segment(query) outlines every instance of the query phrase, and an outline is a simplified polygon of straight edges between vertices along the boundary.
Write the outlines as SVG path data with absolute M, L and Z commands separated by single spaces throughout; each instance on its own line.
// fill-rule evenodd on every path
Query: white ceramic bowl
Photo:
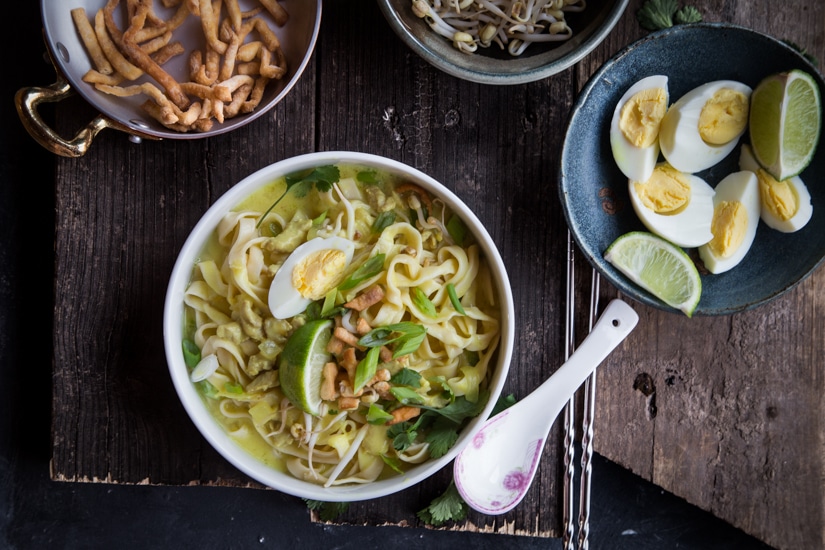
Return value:
M 435 32 L 425 21 L 414 14 L 412 8 L 412 0 L 379 0 L 379 6 L 391 27 L 403 42 L 430 64 L 453 76 L 476 83 L 499 85 L 515 85 L 539 80 L 560 72 L 577 63 L 593 50 L 606 38 L 626 9 L 629 0 L 587 0 L 585 9 L 577 13 L 568 13 L 565 17 L 574 34 L 567 41 L 531 45 L 520 56 L 512 56 L 494 45 L 488 48 L 480 48 L 473 54 L 463 53 L 453 46 L 451 41 Z
M 259 170 L 235 185 L 215 202 L 196 225 L 182 247 L 172 272 L 164 307 L 164 344 L 171 377 L 182 404 L 199 431 L 220 454 L 241 471 L 264 485 L 298 497 L 333 502 L 347 502 L 371 499 L 391 494 L 412 486 L 448 465 L 456 455 L 481 427 L 501 393 L 510 364 L 514 342 L 515 324 L 513 298 L 505 267 L 493 241 L 479 220 L 457 196 L 431 177 L 405 164 L 375 155 L 353 152 L 318 152 L 286 159 Z M 200 251 L 224 214 L 260 187 L 283 175 L 317 166 L 337 163 L 365 166 L 399 174 L 442 199 L 452 211 L 458 214 L 475 236 L 490 266 L 501 305 L 500 341 L 489 384 L 490 398 L 483 412 L 468 423 L 460 434 L 456 443 L 445 456 L 415 466 L 404 474 L 362 485 L 334 486 L 329 488 L 303 481 L 268 466 L 254 458 L 234 442 L 211 416 L 192 382 L 182 354 L 184 293 L 189 283 L 194 263 Z

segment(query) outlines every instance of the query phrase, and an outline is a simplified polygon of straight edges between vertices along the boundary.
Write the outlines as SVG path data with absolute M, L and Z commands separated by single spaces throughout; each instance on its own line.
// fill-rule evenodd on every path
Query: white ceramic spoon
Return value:
M 622 342 L 637 324 L 638 316 L 626 302 L 616 299 L 611 301 L 588 336 L 569 358 L 555 373 L 533 392 L 517 403 L 488 420 L 472 440 L 457 456 L 454 462 L 454 480 L 460 494 L 470 507 L 484 514 L 497 515 L 509 511 L 523 499 L 536 473 L 545 442 L 553 423 L 564 406 L 584 381 L 618 344 Z

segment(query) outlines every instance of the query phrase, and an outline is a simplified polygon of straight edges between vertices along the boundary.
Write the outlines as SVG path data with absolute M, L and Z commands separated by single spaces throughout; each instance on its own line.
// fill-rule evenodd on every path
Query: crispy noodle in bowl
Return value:
M 427 175 L 398 161 L 356 152 L 320 152 L 283 160 L 252 174 L 229 190 L 205 213 L 184 244 L 172 272 L 164 307 L 164 346 L 173 383 L 188 414 L 208 442 L 234 466 L 262 484 L 298 497 L 327 501 L 358 501 L 384 496 L 407 488 L 444 468 L 481 427 L 501 393 L 509 367 L 514 339 L 514 305 L 506 271 L 493 241 L 476 216 L 452 192 Z M 295 375 L 302 338 L 311 327 L 322 342 L 309 354 L 316 377 Z

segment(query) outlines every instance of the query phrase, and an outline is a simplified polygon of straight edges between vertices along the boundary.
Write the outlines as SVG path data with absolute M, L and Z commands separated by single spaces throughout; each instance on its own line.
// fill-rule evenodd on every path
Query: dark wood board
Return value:
M 634 0 L 607 40 L 577 66 L 545 80 L 518 86 L 491 87 L 459 80 L 429 66 L 395 37 L 372 0 L 325 1 L 321 35 L 309 67 L 291 93 L 265 116 L 233 133 L 201 140 L 131 143 L 124 134 L 104 130 L 81 159 L 56 158 L 56 259 L 52 447 L 52 477 L 56 480 L 131 484 L 261 486 L 229 465 L 200 436 L 177 401 L 166 368 L 161 335 L 162 302 L 175 256 L 199 216 L 229 187 L 259 168 L 286 157 L 317 150 L 356 150 L 392 157 L 429 173 L 463 198 L 487 226 L 507 265 L 516 303 L 519 341 L 506 391 L 520 398 L 536 387 L 563 362 L 566 227 L 557 192 L 557 168 L 565 123 L 577 92 L 597 68 L 615 52 L 646 33 L 634 19 L 640 0 Z M 753 312 L 718 318 L 682 318 L 634 303 L 641 325 L 599 370 L 595 447 L 599 453 L 778 548 L 823 547 L 823 379 L 825 307 L 821 293 L 825 273 L 821 270 L 786 296 Z M 521 507 L 499 518 L 476 515 L 446 528 L 547 537 L 561 537 L 563 436 L 559 422 L 549 437 L 536 482 Z M 821 4 L 795 0 L 778 9 L 768 1 L 731 0 L 725 3 L 697 1 L 707 21 L 730 21 L 800 43 L 825 60 L 825 13 Z M 445 470 L 432 479 L 396 495 L 352 505 L 336 524 L 423 526 L 415 514 L 448 486 L 451 473 Z M 68 136 L 96 114 L 81 99 L 75 97 L 56 106 L 57 130 Z M 578 256 L 578 304 L 586 304 L 589 266 Z M 633 385 L 645 373 L 657 391 L 648 397 Z M 617 293 L 607 284 L 601 286 L 603 302 Z M 586 332 L 582 307 L 577 331 Z

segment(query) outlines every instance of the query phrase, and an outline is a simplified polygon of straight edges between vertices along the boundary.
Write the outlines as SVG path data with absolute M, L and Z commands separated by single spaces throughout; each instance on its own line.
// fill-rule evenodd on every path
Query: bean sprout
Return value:
M 568 40 L 574 33 L 565 20 L 565 12 L 580 12 L 585 8 L 586 0 L 412 0 L 412 10 L 415 15 L 425 20 L 432 30 L 451 41 L 458 50 L 469 54 L 475 52 L 479 47 L 486 48 L 494 44 L 507 51 L 513 56 L 520 56 L 529 45 L 538 42 L 555 42 Z

